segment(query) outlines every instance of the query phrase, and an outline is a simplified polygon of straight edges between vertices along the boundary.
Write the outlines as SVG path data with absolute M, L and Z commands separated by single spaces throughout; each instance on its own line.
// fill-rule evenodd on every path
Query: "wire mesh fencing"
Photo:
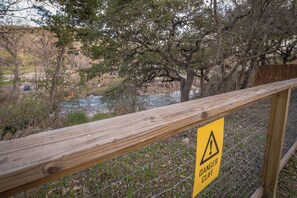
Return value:
M 261 178 L 264 160 L 265 147 L 268 128 L 269 116 L 271 104 L 271 100 L 265 100 L 248 106 L 228 115 L 226 118 L 225 135 L 221 169 L 219 177 L 202 192 L 201 197 L 249 197 L 261 184 Z
M 290 99 L 288 113 L 287 122 L 284 140 L 283 147 L 282 155 L 283 157 L 297 140 L 297 89 L 292 89 Z
M 168 139 L 149 145 L 138 150 L 92 167 L 56 181 L 22 193 L 15 197 L 191 197 L 193 188 L 195 168 L 196 146 L 196 133 L 197 127 L 177 135 Z M 230 113 L 225 116 L 225 126 L 222 161 L 219 176 L 197 196 L 199 197 L 249 197 L 261 184 L 261 180 L 269 118 L 271 103 L 270 98 L 262 101 L 254 103 Z

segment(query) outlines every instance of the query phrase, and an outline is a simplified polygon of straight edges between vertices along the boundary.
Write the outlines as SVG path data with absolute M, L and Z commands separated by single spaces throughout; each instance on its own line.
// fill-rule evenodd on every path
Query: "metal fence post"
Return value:
M 263 173 L 263 186 L 264 190 L 263 193 L 263 197 L 275 197 L 278 178 L 280 165 L 281 156 L 286 124 L 287 119 L 289 102 L 291 91 L 290 87 L 289 89 L 279 92 L 273 96 L 272 100 L 272 104 L 267 142 L 265 155 L 265 159 Z

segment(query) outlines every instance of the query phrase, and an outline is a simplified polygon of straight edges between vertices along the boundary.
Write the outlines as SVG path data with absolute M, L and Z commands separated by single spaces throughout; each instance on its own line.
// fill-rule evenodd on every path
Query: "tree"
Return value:
M 63 83 L 63 78 L 62 71 L 65 66 L 65 60 L 66 54 L 70 52 L 72 48 L 72 45 L 75 39 L 75 34 L 79 26 L 83 25 L 83 22 L 87 21 L 89 22 L 93 20 L 96 16 L 93 12 L 87 12 L 95 9 L 98 1 L 94 1 L 90 0 L 82 1 L 71 0 L 67 1 L 61 0 L 57 0 L 41 1 L 39 2 L 48 4 L 55 8 L 54 12 L 49 10 L 42 6 L 35 6 L 42 18 L 36 22 L 43 26 L 43 27 L 54 35 L 55 39 L 55 61 L 50 61 L 49 54 L 44 54 L 40 56 L 48 56 L 47 58 L 50 62 L 43 62 L 46 64 L 52 63 L 50 71 L 52 72 L 49 93 L 49 102 L 57 116 L 58 98 L 58 90 L 59 86 Z M 43 40 L 43 44 L 48 45 L 44 42 Z M 92 13 L 93 15 L 89 14 Z
M 281 58 L 283 64 L 287 64 L 287 62 L 292 61 L 297 59 L 297 37 L 296 33 L 297 25 L 296 19 L 297 15 L 296 5 L 297 7 L 297 1 L 289 1 L 286 6 L 281 7 L 282 16 L 278 19 L 275 25 L 275 29 L 279 30 L 278 31 L 277 34 L 275 38 L 279 41 L 280 45 L 276 48 L 276 52 Z
M 13 84 L 12 95 L 15 99 L 19 97 L 20 75 L 20 67 L 23 65 L 20 56 L 21 51 L 24 47 L 24 38 L 26 34 L 31 30 L 23 24 L 24 20 L 28 20 L 29 12 L 25 12 L 32 9 L 31 0 L 22 1 L 20 0 L 2 0 L 0 6 L 0 48 L 3 50 L 0 56 L 0 65 L 1 69 L 10 70 L 13 75 Z
M 55 46 L 56 40 L 53 34 L 45 30 L 41 29 L 35 32 L 36 37 L 33 39 L 31 52 L 35 58 L 35 64 L 38 65 L 42 66 L 43 70 L 45 74 L 45 78 L 40 81 L 39 79 L 39 84 L 43 84 L 42 88 L 45 88 L 46 92 L 49 90 L 51 83 L 50 83 L 54 73 L 56 64 L 57 56 L 59 52 L 59 49 Z M 36 85 L 36 91 L 39 86 Z
M 276 50 L 280 50 L 280 46 L 286 31 L 279 31 L 276 24 L 281 24 L 280 18 L 285 15 L 289 4 L 293 10 L 296 1 L 280 0 L 254 1 L 255 0 L 233 1 L 212 0 L 208 5 L 202 1 L 187 0 L 141 1 L 130 0 L 128 1 L 117 0 L 113 1 L 104 1 L 101 7 L 91 10 L 88 14 L 100 16 L 91 22 L 87 21 L 82 27 L 88 26 L 88 28 L 80 28 L 80 35 L 85 45 L 85 52 L 98 62 L 91 69 L 85 70 L 87 77 L 93 77 L 108 71 L 116 71 L 120 76 L 124 77 L 125 81 L 140 87 L 158 77 L 165 81 L 180 81 L 181 101 L 187 101 L 194 78 L 200 78 L 201 91 L 205 93 L 214 89 L 213 93 L 229 91 L 228 86 L 232 89 L 246 88 L 249 84 L 252 74 L 260 64 L 265 65 L 269 56 L 273 56 Z M 291 48 L 295 50 L 295 44 L 292 40 L 296 34 L 290 29 L 290 36 L 284 37 L 290 40 Z M 74 20 L 86 19 L 79 11 Z M 289 24 L 293 24 L 292 16 Z M 80 1 L 86 3 L 90 1 Z
M 100 67 L 97 72 L 119 69 L 119 75 L 124 76 L 126 80 L 140 87 L 145 83 L 150 82 L 157 77 L 161 78 L 165 81 L 180 81 L 181 101 L 185 101 L 189 100 L 189 95 L 195 76 L 198 78 L 205 69 L 201 64 L 201 49 L 205 46 L 212 29 L 208 26 L 210 19 L 204 11 L 204 6 L 203 1 L 190 0 L 186 1 L 177 0 L 153 1 L 124 1 L 106 1 L 106 10 L 102 13 L 103 25 L 99 25 L 96 30 L 101 36 L 95 40 L 91 36 L 97 34 L 91 31 L 86 31 L 92 39 L 91 42 L 92 46 L 88 52 L 93 58 L 105 60 L 95 66 Z
M 236 88 L 246 88 L 249 84 L 252 74 L 257 68 L 259 64 L 266 64 L 267 56 L 272 54 L 279 48 L 280 42 L 279 38 L 284 35 L 284 31 L 277 31 L 276 24 L 284 13 L 282 8 L 286 6 L 287 1 L 279 0 L 257 1 L 248 0 L 239 2 L 233 1 L 229 6 L 222 1 L 215 6 L 216 1 L 214 1 L 214 13 L 217 9 L 222 10 L 217 16 L 216 24 L 218 28 L 221 24 L 221 32 L 217 31 L 218 37 L 217 41 L 221 45 L 216 48 L 218 49 L 223 48 L 223 50 L 218 50 L 218 56 L 223 61 L 219 61 L 223 72 L 222 79 L 219 83 L 219 87 L 226 86 L 226 84 L 233 83 L 229 81 L 233 79 L 232 76 L 236 75 Z M 223 19 L 220 25 L 219 23 L 219 19 Z
M 42 24 L 45 29 L 49 31 L 54 35 L 55 39 L 55 48 L 54 52 L 51 48 L 50 54 L 44 51 L 46 53 L 38 55 L 47 59 L 43 62 L 45 67 L 47 67 L 46 71 L 51 71 L 50 81 L 49 96 L 49 103 L 52 107 L 56 113 L 58 109 L 58 96 L 57 94 L 59 85 L 64 82 L 63 81 L 61 73 L 64 64 L 64 60 L 67 50 L 71 45 L 73 41 L 73 31 L 72 33 L 73 26 L 70 22 L 70 18 L 67 13 L 63 12 L 63 7 L 58 5 L 56 12 L 58 13 L 53 13 L 41 6 L 37 8 L 43 19 L 37 21 L 37 23 Z M 40 44 L 49 46 L 47 45 L 52 41 L 47 40 L 43 40 Z M 49 1 L 48 3 L 55 7 L 55 1 Z M 50 60 L 54 57 L 54 61 Z M 51 66 L 51 68 L 48 67 Z
M 23 50 L 23 40 L 26 32 L 25 27 L 21 26 L 6 25 L 4 26 L 5 25 L 1 26 L 0 39 L 0 47 L 3 51 L 1 52 L 3 52 L 0 57 L 0 62 L 2 69 L 10 70 L 12 72 L 13 76 L 13 86 L 11 94 L 13 98 L 18 98 L 19 96 L 20 78 L 20 68 L 22 65 L 22 60 L 20 57 L 21 50 Z M 4 55 L 4 52 L 7 53 L 7 56 Z

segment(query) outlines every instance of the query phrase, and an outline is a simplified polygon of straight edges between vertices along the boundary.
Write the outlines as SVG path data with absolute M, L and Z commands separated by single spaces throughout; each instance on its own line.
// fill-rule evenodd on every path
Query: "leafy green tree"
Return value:
M 126 81 L 132 82 L 136 86 L 140 87 L 145 83 L 149 82 L 158 77 L 165 81 L 180 81 L 181 101 L 185 101 L 189 100 L 189 95 L 195 76 L 199 77 L 204 69 L 201 63 L 203 49 L 207 44 L 207 40 L 211 40 L 210 34 L 213 30 L 209 25 L 211 19 L 205 11 L 203 1 L 191 0 L 184 1 L 178 0 L 151 1 L 137 0 L 124 1 L 120 0 L 114 1 L 106 1 L 104 5 L 106 9 L 101 14 L 101 18 L 100 23 L 94 32 L 94 26 L 84 32 L 84 35 L 89 38 L 91 42 L 86 44 L 88 45 L 87 53 L 95 59 L 102 60 L 91 69 L 99 73 L 110 71 L 118 71 L 119 75 L 125 77 Z
M 49 101 L 52 106 L 54 110 L 57 110 L 58 96 L 58 90 L 61 86 L 63 82 L 63 75 L 65 68 L 65 55 L 71 52 L 73 42 L 75 41 L 75 36 L 78 28 L 84 23 L 88 21 L 89 22 L 97 16 L 92 12 L 95 15 L 91 16 L 88 10 L 92 10 L 95 4 L 97 5 L 97 1 L 79 1 L 71 0 L 63 1 L 65 0 L 43 1 L 38 2 L 42 5 L 37 4 L 35 7 L 40 15 L 42 19 L 36 21 L 55 36 L 55 44 L 57 51 L 56 56 L 55 54 L 56 59 L 54 62 L 53 68 L 51 70 L 51 79 L 49 93 Z M 44 3 L 51 8 L 55 8 L 54 10 L 50 10 L 43 6 Z
M 252 74 L 260 64 L 266 64 L 268 56 L 272 56 L 276 51 L 281 49 L 280 45 L 283 41 L 282 37 L 286 34 L 286 31 L 276 31 L 277 23 L 281 24 L 282 15 L 287 15 L 291 24 L 295 24 L 285 11 L 290 5 L 294 12 L 295 1 L 283 0 L 255 1 L 251 0 L 226 2 L 221 0 L 214 0 L 207 4 L 202 1 L 188 0 L 184 1 L 178 0 L 148 1 L 140 0 L 116 1 L 104 1 L 95 9 L 89 10 L 88 15 L 97 17 L 84 22 L 78 34 L 84 44 L 85 52 L 96 61 L 93 67 L 82 71 L 81 76 L 87 79 L 108 72 L 114 72 L 125 78 L 125 84 L 133 84 L 140 87 L 156 78 L 160 78 L 164 81 L 180 81 L 181 101 L 188 101 L 189 93 L 195 78 L 200 78 L 201 91 L 206 92 L 211 89 L 222 91 L 230 84 L 235 84 L 231 89 L 246 88 L 249 84 Z M 78 11 L 75 20 L 83 20 L 88 18 Z M 291 41 L 295 34 L 292 30 L 286 38 Z M 290 51 L 294 52 L 296 43 L 291 42 Z

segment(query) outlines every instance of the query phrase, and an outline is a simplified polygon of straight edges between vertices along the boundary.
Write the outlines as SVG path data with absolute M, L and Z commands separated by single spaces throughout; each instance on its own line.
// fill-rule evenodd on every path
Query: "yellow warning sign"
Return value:
M 194 197 L 209 184 L 219 175 L 219 172 L 221 160 L 223 144 L 224 132 L 224 118 L 215 121 L 202 127 L 197 129 L 197 142 L 196 161 L 195 172 L 194 187 L 192 197 Z

